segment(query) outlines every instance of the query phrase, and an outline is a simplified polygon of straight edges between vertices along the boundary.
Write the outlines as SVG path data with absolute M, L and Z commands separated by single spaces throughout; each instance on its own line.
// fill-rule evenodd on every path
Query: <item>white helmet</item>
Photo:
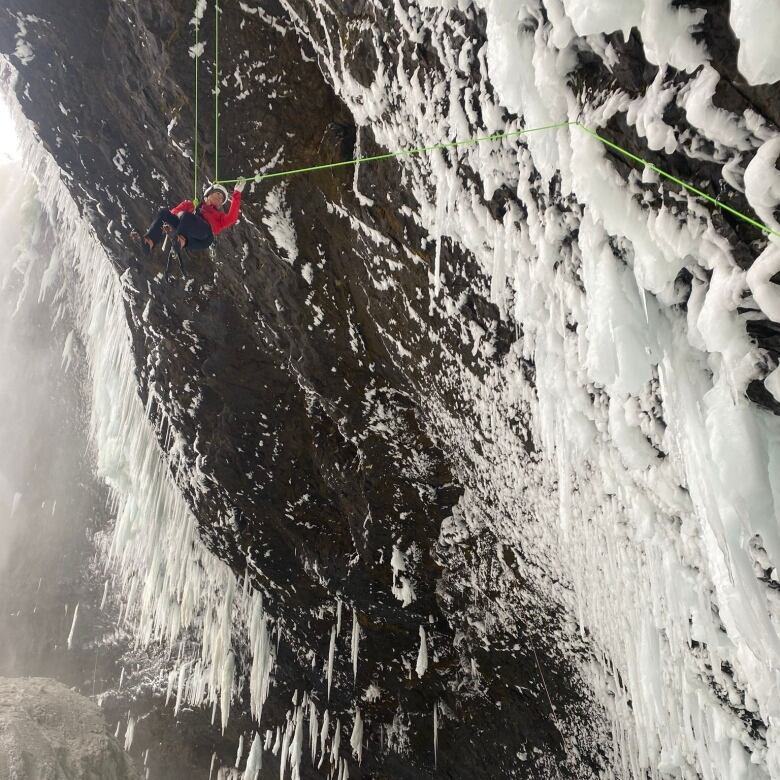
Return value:
M 216 191 L 221 193 L 223 196 L 223 206 L 228 200 L 228 193 L 227 189 L 223 186 L 218 184 L 213 184 L 205 189 L 204 194 L 204 200 L 211 194 Z

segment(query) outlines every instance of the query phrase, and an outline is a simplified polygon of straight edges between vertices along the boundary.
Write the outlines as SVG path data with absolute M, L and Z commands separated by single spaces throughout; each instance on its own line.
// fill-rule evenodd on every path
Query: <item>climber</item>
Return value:
M 246 184 L 246 179 L 239 179 L 235 185 L 229 211 L 225 213 L 222 209 L 228 199 L 227 190 L 220 185 L 212 185 L 206 189 L 202 203 L 196 206 L 192 200 L 186 200 L 170 209 L 162 209 L 142 239 L 137 232 L 133 232 L 133 239 L 142 240 L 144 252 L 148 255 L 162 239 L 164 232 L 168 234 L 172 242 L 172 248 L 178 256 L 181 268 L 181 249 L 202 250 L 211 246 L 217 234 L 236 223 L 239 215 L 242 193 Z M 168 266 L 166 266 L 166 277 L 168 274 Z

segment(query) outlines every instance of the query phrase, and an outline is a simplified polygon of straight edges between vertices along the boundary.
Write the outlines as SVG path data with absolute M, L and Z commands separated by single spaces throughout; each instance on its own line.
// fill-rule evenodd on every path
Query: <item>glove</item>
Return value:
M 234 187 L 234 191 L 241 193 L 243 192 L 246 185 L 247 181 L 244 177 L 239 178 Z

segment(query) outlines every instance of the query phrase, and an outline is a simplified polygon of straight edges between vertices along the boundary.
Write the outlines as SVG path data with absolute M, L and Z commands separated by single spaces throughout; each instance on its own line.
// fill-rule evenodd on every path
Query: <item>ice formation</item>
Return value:
M 353 617 L 351 641 L 351 657 L 353 672 L 353 679 L 357 680 L 357 672 L 359 652 L 360 630 L 356 612 L 353 608 Z
M 422 677 L 428 669 L 428 656 L 426 632 L 423 626 L 420 626 L 419 631 L 420 641 L 416 665 L 416 672 L 418 677 Z
M 69 633 L 67 639 L 67 645 L 69 649 L 72 648 L 74 635 L 75 630 L 78 616 L 79 608 L 79 604 L 77 603 L 73 613 L 73 616 Z
M 244 772 L 244 780 L 258 780 L 262 764 L 262 754 L 263 746 L 259 734 L 255 733 L 247 760 L 247 763 Z
M 738 65 L 740 71 L 750 84 L 769 84 L 780 81 L 780 53 L 777 46 L 777 41 L 780 34 L 780 21 L 778 17 L 776 5 L 770 0 L 732 0 L 730 11 L 730 23 L 740 42 Z
M 223 730 L 227 725 L 237 671 L 248 677 L 252 711 L 259 721 L 268 693 L 275 656 L 261 595 L 237 579 L 230 567 L 208 552 L 198 535 L 195 522 L 159 446 L 147 412 L 138 395 L 122 298 L 123 278 L 117 276 L 110 258 L 78 211 L 51 156 L 38 143 L 13 100 L 9 97 L 19 134 L 22 159 L 36 182 L 46 214 L 61 236 L 42 279 L 40 296 L 65 294 L 72 308 L 89 363 L 90 427 L 97 473 L 110 487 L 116 520 L 103 546 L 111 584 L 106 589 L 121 595 L 123 622 L 132 627 L 138 646 L 151 646 L 159 641 L 170 650 L 180 647 L 175 667 L 168 676 L 168 700 L 176 689 L 175 712 L 185 703 L 219 708 Z M 237 669 L 235 648 L 249 647 L 248 668 Z M 75 608 L 67 644 L 72 644 L 79 608 Z M 132 725 L 128 725 L 128 740 L 132 740 Z
M 497 506 L 495 534 L 539 564 L 523 574 L 565 584 L 555 594 L 596 648 L 599 663 L 584 672 L 612 718 L 617 763 L 625 776 L 664 775 L 764 779 L 780 774 L 780 742 L 775 671 L 780 665 L 780 606 L 766 577 L 780 562 L 778 523 L 780 421 L 745 398 L 747 384 L 761 374 L 761 359 L 737 310 L 740 293 L 752 294 L 763 312 L 777 322 L 775 286 L 777 240 L 773 237 L 747 277 L 700 202 L 664 187 L 652 174 L 621 176 L 599 143 L 573 126 L 526 137 L 521 143 L 460 149 L 458 163 L 480 173 L 485 200 L 505 183 L 528 209 L 524 221 L 509 213 L 500 225 L 451 164 L 433 158 L 403 160 L 408 185 L 421 205 L 421 222 L 439 243 L 443 235 L 468 250 L 490 278 L 493 301 L 522 327 L 523 339 L 485 381 L 464 370 L 458 378 L 491 439 L 487 452 L 471 453 Z M 598 129 L 620 111 L 650 147 L 671 154 L 681 141 L 657 120 L 670 98 L 663 63 L 697 75 L 686 88 L 685 104 L 695 132 L 714 142 L 728 179 L 743 177 L 752 212 L 775 227 L 777 138 L 747 113 L 738 117 L 712 105 L 715 78 L 697 31 L 705 13 L 664 2 L 545 2 L 549 15 L 499 0 L 475 0 L 487 19 L 486 72 L 475 57 L 458 57 L 460 40 L 448 14 L 461 3 L 427 0 L 414 16 L 394 2 L 410 38 L 428 32 L 445 64 L 445 77 L 378 66 L 374 88 L 356 82 L 338 51 L 286 0 L 286 10 L 313 45 L 338 94 L 383 147 L 391 149 L 474 135 L 456 91 L 467 82 L 482 93 L 482 116 L 491 132 L 574 120 Z M 579 36 L 591 36 L 639 27 L 647 59 L 662 66 L 657 83 L 635 99 L 619 92 L 579 106 L 566 80 Z M 731 20 L 741 43 L 739 67 L 750 82 L 767 83 L 780 79 L 774 32 L 777 16 L 765 1 L 733 2 Z M 427 409 L 432 429 L 444 441 L 468 442 L 471 433 L 442 406 Z M 521 409 L 526 414 L 542 460 L 532 465 L 508 422 Z M 675 212 L 631 198 L 651 182 L 681 205 Z M 437 248 L 431 294 L 445 312 L 456 308 L 449 298 Z M 676 307 L 675 280 L 684 268 L 694 275 L 686 314 Z M 403 554 L 393 549 L 394 593 L 402 599 Z M 523 120 L 506 123 L 487 97 L 488 77 L 497 103 Z M 746 171 L 733 163 L 729 146 L 754 155 Z M 517 366 L 521 358 L 533 361 L 536 379 L 531 387 Z M 562 193 L 553 200 L 542 191 L 556 180 Z M 763 725 L 760 735 L 746 724 L 755 715 Z M 474 351 L 490 347 L 477 335 Z M 524 491 L 513 488 L 522 469 Z M 777 391 L 776 372 L 765 381 Z M 540 174 L 543 189 L 530 184 Z
M 695 776 L 760 780 L 780 775 L 780 709 L 775 671 L 780 667 L 780 609 L 775 588 L 780 549 L 777 514 L 780 497 L 780 421 L 746 400 L 745 389 L 757 377 L 780 399 L 780 368 L 767 375 L 738 308 L 750 298 L 771 321 L 780 322 L 780 302 L 772 279 L 780 268 L 778 240 L 770 238 L 746 273 L 701 203 L 660 183 L 651 170 L 621 174 L 596 140 L 572 126 L 504 143 L 402 161 L 404 178 L 420 207 L 419 220 L 435 243 L 430 310 L 457 316 L 442 258 L 449 241 L 468 250 L 490 282 L 490 299 L 524 334 L 483 378 L 461 366 L 456 379 L 486 437 L 477 451 L 471 428 L 431 395 L 426 420 L 432 439 L 454 442 L 468 455 L 454 465 L 463 483 L 480 482 L 458 505 L 463 525 L 486 523 L 500 543 L 525 551 L 522 575 L 570 617 L 571 638 L 588 636 L 594 661 L 581 669 L 612 721 L 615 773 L 627 777 Z M 710 143 L 725 180 L 743 186 L 751 211 L 773 228 L 780 196 L 779 137 L 747 112 L 739 117 L 713 105 L 719 76 L 698 33 L 705 14 L 664 0 L 549 0 L 542 15 L 534 3 L 474 0 L 485 16 L 487 43 L 479 53 L 466 49 L 447 15 L 468 2 L 421 0 L 413 15 L 397 0 L 392 5 L 411 39 L 431 35 L 447 71 L 443 79 L 380 65 L 370 88 L 355 80 L 330 36 L 326 46 L 292 2 L 281 0 L 359 123 L 389 150 L 481 132 L 466 109 L 465 88 L 481 91 L 481 121 L 491 133 L 575 120 L 598 130 L 619 114 L 649 149 L 671 155 L 687 142 L 664 119 L 664 109 L 677 94 L 665 66 L 693 75 L 680 100 L 693 137 Z M 135 628 L 139 644 L 182 648 L 168 677 L 168 699 L 218 708 L 224 730 L 239 671 L 248 677 L 252 712 L 259 722 L 276 655 L 261 597 L 206 551 L 137 395 L 122 303 L 122 288 L 104 251 L 78 214 L 50 157 L 28 141 L 26 153 L 52 218 L 66 227 L 42 292 L 57 284 L 66 264 L 80 302 L 79 334 L 91 360 L 92 432 L 99 472 L 113 489 L 117 522 L 105 550 L 112 565 L 111 590 L 123 594 L 124 620 Z M 642 96 L 616 92 L 580 104 L 568 80 L 578 51 L 588 43 L 607 66 L 613 56 L 601 35 L 638 28 L 647 59 L 661 68 Z M 266 733 L 265 747 L 280 757 L 281 773 L 300 774 L 306 717 L 311 757 L 341 779 L 350 771 L 341 753 L 341 719 L 324 712 L 320 726 L 316 703 L 298 695 L 285 723 Z M 780 80 L 776 18 L 767 0 L 732 0 L 730 19 L 740 44 L 739 68 L 749 83 L 762 84 Z M 297 237 L 281 185 L 266 200 L 264 222 L 285 262 L 298 257 Z M 415 600 L 410 556 L 395 545 L 391 552 L 392 593 L 406 608 Z M 324 670 L 330 699 L 343 604 L 339 600 Z M 526 214 L 513 203 L 499 219 L 485 205 L 503 185 L 515 193 Z M 473 325 L 466 334 L 476 357 L 492 350 L 490 334 Z M 258 778 L 264 742 L 255 733 L 244 777 Z M 356 706 L 349 747 L 361 759 L 364 723 Z M 416 677 L 429 674 L 426 630 L 420 625 Z M 526 419 L 537 459 L 529 460 L 512 420 Z M 683 269 L 692 276 L 686 310 L 680 309 L 677 282 Z M 350 659 L 356 679 L 360 632 L 354 608 Z M 21 18 L 16 57 L 34 58 Z M 458 175 L 461 165 L 477 174 L 481 193 Z M 479 489 L 489 491 L 494 513 L 481 512 Z M 433 705 L 434 755 L 438 757 L 439 706 Z M 327 29 L 327 3 L 316 2 L 318 24 Z M 249 669 L 241 668 L 237 644 L 250 648 Z M 647 196 L 646 184 L 667 196 L 660 205 Z M 525 360 L 535 368 L 533 385 L 520 368 Z M 120 149 L 114 159 L 117 169 L 128 170 Z M 398 366 L 410 356 L 397 344 Z

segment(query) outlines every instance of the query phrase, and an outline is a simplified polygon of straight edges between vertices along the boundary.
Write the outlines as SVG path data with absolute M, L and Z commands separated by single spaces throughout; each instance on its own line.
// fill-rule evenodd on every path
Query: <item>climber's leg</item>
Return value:
M 213 234 L 210 226 L 207 221 L 197 214 L 191 213 L 187 213 L 182 216 L 176 231 L 174 238 L 182 235 L 185 239 L 185 244 L 189 250 L 196 250 L 208 248 L 213 241 Z
M 163 226 L 168 225 L 176 229 L 180 222 L 180 218 L 172 213 L 167 209 L 161 209 L 158 213 L 156 219 L 149 228 L 146 234 L 143 238 L 152 240 L 156 246 L 163 238 Z

